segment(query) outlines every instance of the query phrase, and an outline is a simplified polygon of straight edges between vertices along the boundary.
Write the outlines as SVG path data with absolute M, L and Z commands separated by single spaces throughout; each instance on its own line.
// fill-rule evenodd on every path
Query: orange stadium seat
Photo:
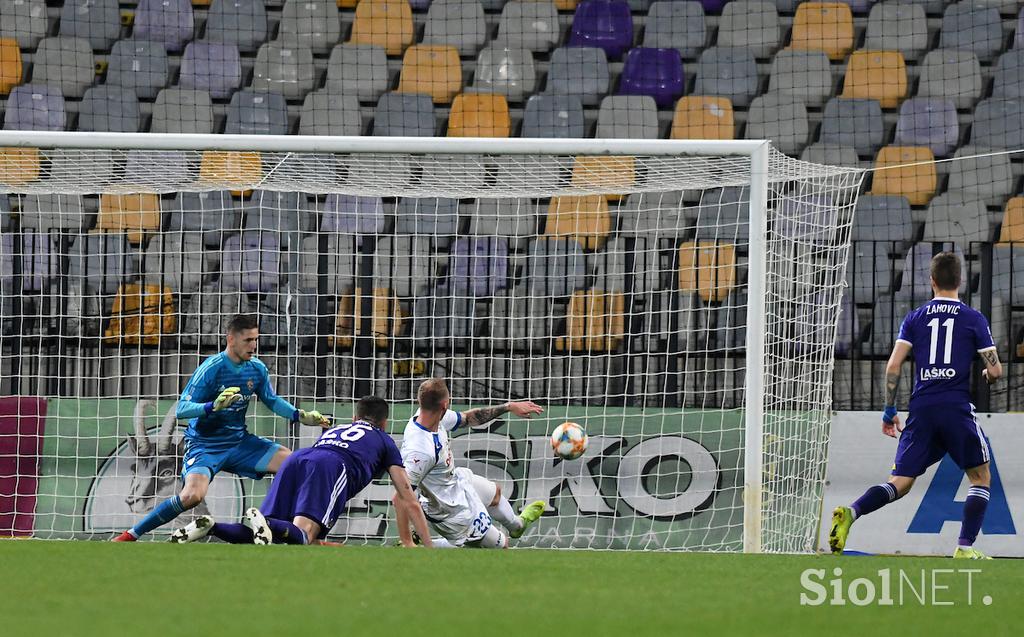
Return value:
M 925 205 L 933 198 L 937 187 L 937 176 L 933 153 L 929 148 L 914 146 L 888 146 L 879 150 L 875 162 L 871 195 L 904 195 L 911 205 Z
M 1010 199 L 1006 204 L 999 237 L 999 243 L 1018 243 L 1024 246 L 1024 197 L 1017 196 Z
M 388 347 L 390 338 L 399 334 L 403 325 L 403 317 L 397 297 L 388 288 L 373 288 L 371 329 L 376 347 L 384 348 Z M 361 335 L 361 320 L 363 292 L 359 287 L 339 298 L 335 326 L 335 333 L 327 338 L 328 346 L 338 349 L 347 349 L 353 346 L 354 338 Z
M 205 151 L 201 157 L 199 181 L 208 184 L 230 189 L 236 195 L 247 193 L 262 177 L 261 156 L 259 152 L 251 151 L 238 152 L 234 151 Z
M 448 137 L 486 137 L 505 138 L 510 136 L 511 124 L 507 100 L 503 95 L 464 93 L 456 96 L 452 104 L 447 133 Z
M 809 2 L 799 5 L 794 18 L 790 48 L 800 50 L 819 50 L 825 52 L 832 61 L 842 61 L 854 47 L 854 25 L 852 13 L 848 3 L 827 3 Z
M 104 334 L 104 341 L 109 344 L 123 343 L 129 345 L 157 345 L 161 334 L 174 334 L 177 330 L 177 323 L 172 294 L 169 287 L 132 283 L 120 285 L 113 304 L 111 320 Z
M 677 102 L 673 118 L 670 135 L 672 139 L 707 139 L 730 140 L 735 139 L 735 128 L 733 107 L 729 98 L 713 96 L 684 96 Z
M 680 290 L 684 292 L 697 292 L 704 301 L 723 301 L 737 285 L 737 267 L 735 246 L 731 244 L 718 244 L 713 241 L 685 242 L 679 249 L 679 265 L 678 280 Z
M 587 189 L 599 189 L 603 191 L 628 189 L 635 183 L 635 156 L 577 156 L 574 161 L 572 177 L 572 186 Z M 622 194 L 608 193 L 604 195 L 611 201 L 617 201 L 623 198 Z
M 596 250 L 604 245 L 612 229 L 612 220 L 606 198 L 601 195 L 589 195 L 585 196 L 571 196 L 553 197 L 549 203 L 545 236 L 572 237 L 585 249 Z
M 416 93 L 430 95 L 434 103 L 450 103 L 462 88 L 462 72 L 461 63 L 457 49 L 451 46 L 437 45 L 417 45 L 409 48 L 404 55 L 398 89 L 398 93 Z
M 0 149 L 0 184 L 11 186 L 19 186 L 37 180 L 40 175 L 40 153 L 38 148 L 5 147 Z
M 864 98 L 878 100 L 882 108 L 896 108 L 907 95 L 908 82 L 904 58 L 899 51 L 865 51 L 861 50 L 853 53 L 848 60 L 842 97 L 851 98 Z
M 411 7 L 406 0 L 361 0 L 356 7 L 349 43 L 375 45 L 384 48 L 387 55 L 394 56 L 401 55 L 414 40 L 414 25 Z
M 625 331 L 625 300 L 623 294 L 595 289 L 579 290 L 572 293 L 566 316 L 566 336 L 557 338 L 555 342 L 556 349 L 562 351 L 613 351 L 618 349 L 624 337 Z
M 21 53 L 16 40 L 12 38 L 0 38 L 0 95 L 5 95 L 9 94 L 10 90 L 21 83 L 23 69 Z
M 151 233 L 160 231 L 161 225 L 161 213 L 159 196 L 152 193 L 138 193 L 136 194 L 101 194 L 100 199 L 96 231 L 127 232 L 130 243 L 141 243 Z

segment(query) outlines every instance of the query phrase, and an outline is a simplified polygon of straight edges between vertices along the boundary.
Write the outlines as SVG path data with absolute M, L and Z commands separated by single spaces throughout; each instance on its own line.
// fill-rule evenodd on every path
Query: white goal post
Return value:
M 224 317 L 243 310 L 261 315 L 261 350 L 279 394 L 300 405 L 344 415 L 358 395 L 375 392 L 393 403 L 392 435 L 401 435 L 419 381 L 431 375 L 448 378 L 455 406 L 464 409 L 522 396 L 547 406 L 540 421 L 505 420 L 455 438 L 461 464 L 500 483 L 518 507 L 539 496 L 553 506 L 521 546 L 807 553 L 816 547 L 830 421 L 833 353 L 854 209 L 864 172 L 796 161 L 757 141 L 266 136 L 0 131 L 0 189 L 12 206 L 4 220 L 0 408 L 26 425 L 13 436 L 0 433 L 0 456 L 26 436 L 36 441 L 10 484 L 32 502 L 31 514 L 0 516 L 0 534 L 99 538 L 122 527 L 173 488 L 180 436 L 168 411 L 198 362 L 219 348 Z M 383 485 L 373 485 L 332 532 L 350 542 L 386 542 L 395 535 Z M 580 461 L 558 462 L 545 446 L 545 435 L 562 420 L 575 420 L 589 430 L 591 448 Z M 211 492 L 208 510 L 221 517 L 257 502 L 267 484 L 233 477 Z M 253 407 L 250 429 L 294 447 L 308 444 L 310 435 Z M 162 459 L 163 478 L 140 475 L 147 461 L 155 472 Z

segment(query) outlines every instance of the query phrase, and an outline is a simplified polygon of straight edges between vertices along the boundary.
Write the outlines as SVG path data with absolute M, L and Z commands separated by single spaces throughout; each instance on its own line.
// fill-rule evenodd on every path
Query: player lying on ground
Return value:
M 402 457 L 412 484 L 419 489 L 421 506 L 432 527 L 443 537 L 434 539 L 435 546 L 447 548 L 456 547 L 508 548 L 508 537 L 492 524 L 492 518 L 502 524 L 512 538 L 519 538 L 528 526 L 542 515 L 546 504 L 540 501 L 529 504 L 517 517 L 498 484 L 474 474 L 469 468 L 455 468 L 447 434 L 463 425 L 470 427 L 482 425 L 508 412 L 527 419 L 544 411 L 541 407 L 529 401 L 507 403 L 496 407 L 475 409 L 462 413 L 449 410 L 450 394 L 442 379 L 430 379 L 422 383 L 418 390 L 418 410 L 405 428 L 402 447 Z M 400 532 L 408 528 L 409 520 L 396 505 L 396 517 Z
M 971 365 L 976 354 L 980 354 L 986 366 L 982 373 L 988 384 L 994 384 L 1003 372 L 987 321 L 982 314 L 957 299 L 961 276 L 961 261 L 954 253 L 940 253 L 931 260 L 931 281 L 934 299 L 910 313 L 904 320 L 886 368 L 886 403 L 882 418 L 882 433 L 894 437 L 901 431 L 891 477 L 887 483 L 873 486 L 849 507 L 838 507 L 834 510 L 829 542 L 833 553 L 841 553 L 846 543 L 850 527 L 855 520 L 892 502 L 909 492 L 918 476 L 948 453 L 965 472 L 971 484 L 965 504 L 959 543 L 953 554 L 954 558 L 988 559 L 972 546 L 980 530 L 989 498 L 989 443 L 976 419 L 969 391 Z M 910 399 L 906 428 L 901 429 L 895 406 L 902 364 L 912 349 L 918 377 Z
M 282 544 L 318 544 L 322 542 L 351 498 L 357 494 L 373 479 L 381 477 L 387 470 L 394 486 L 396 510 L 412 522 L 426 545 L 430 546 L 427 523 L 402 464 L 401 455 L 395 443 L 385 431 L 388 417 L 388 405 L 382 398 L 367 396 L 357 402 L 353 423 L 330 426 L 311 447 L 299 450 L 286 459 L 259 509 L 251 508 L 246 511 L 242 523 L 231 524 L 215 523 L 211 516 L 202 516 L 172 534 L 171 542 L 191 542 L 211 534 L 229 543 Z M 415 546 L 408 524 L 398 529 L 403 546 Z
M 275 473 L 291 452 L 288 448 L 268 439 L 251 434 L 246 430 L 245 415 L 254 395 L 275 413 L 289 420 L 308 425 L 325 425 L 327 420 L 316 411 L 307 412 L 298 409 L 275 394 L 266 367 L 255 355 L 259 333 L 256 317 L 249 315 L 235 315 L 228 324 L 226 350 L 206 359 L 193 374 L 182 393 L 176 412 L 177 419 L 191 419 L 185 435 L 186 445 L 182 469 L 183 487 L 179 494 L 159 504 L 133 527 L 117 536 L 113 541 L 134 541 L 144 534 L 171 521 L 185 511 L 197 506 L 205 497 L 212 479 L 222 470 L 242 476 L 258 479 L 269 473 Z

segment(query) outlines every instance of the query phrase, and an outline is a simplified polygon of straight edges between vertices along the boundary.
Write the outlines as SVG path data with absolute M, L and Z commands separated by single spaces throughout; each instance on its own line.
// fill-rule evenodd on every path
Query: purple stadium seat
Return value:
M 713 13 L 717 14 L 720 13 L 729 0 L 700 0 L 705 12 L 708 13 Z
M 3 130 L 24 130 L 57 131 L 64 130 L 66 121 L 65 101 L 58 87 L 39 84 L 26 84 L 12 88 L 7 101 Z
M 654 98 L 659 108 L 670 108 L 683 93 L 685 85 L 683 66 L 678 50 L 665 48 L 641 48 L 632 49 L 626 55 L 618 94 L 627 95 L 650 95 Z
M 233 235 L 225 242 L 223 262 L 223 270 L 227 273 L 241 273 L 240 281 L 229 280 L 225 282 L 225 287 L 236 287 L 244 292 L 278 292 L 280 277 L 281 254 L 279 248 L 277 234 L 268 232 L 264 233 L 257 231 L 246 231 L 239 235 Z
M 629 3 L 621 0 L 584 0 L 576 9 L 572 24 L 569 46 L 598 47 L 604 49 L 609 58 L 617 58 L 632 46 L 633 38 L 633 25 Z
M 914 98 L 904 101 L 900 108 L 895 135 L 895 143 L 899 145 L 914 146 L 928 146 L 936 156 L 948 156 L 955 150 L 959 139 L 959 128 L 956 109 L 953 102 L 945 99 L 929 98 Z
M 506 239 L 497 237 L 473 237 L 457 239 L 452 246 L 451 288 L 457 296 L 489 297 L 507 287 L 508 259 L 508 248 Z
M 209 92 L 213 99 L 228 99 L 241 84 L 241 64 L 239 51 L 235 45 L 200 41 L 202 42 L 190 42 L 186 47 L 181 60 L 181 66 L 178 88 L 204 90 Z
M 349 234 L 375 234 L 383 232 L 385 223 L 384 209 L 382 199 L 378 197 L 332 194 L 327 197 L 324 204 L 323 215 L 320 230 L 324 232 L 333 232 Z
M 147 40 L 163 43 L 167 51 L 176 52 L 181 51 L 183 45 L 194 37 L 194 17 L 190 0 L 140 0 L 135 12 L 133 38 L 139 40 Z

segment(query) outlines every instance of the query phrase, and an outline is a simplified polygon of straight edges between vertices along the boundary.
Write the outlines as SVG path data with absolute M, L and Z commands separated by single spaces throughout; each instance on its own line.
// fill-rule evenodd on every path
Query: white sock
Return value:
M 498 504 L 487 508 L 488 512 L 493 519 L 497 521 L 510 531 L 517 531 L 523 528 L 523 521 L 514 511 L 510 503 L 504 495 L 500 495 Z
M 435 537 L 430 539 L 434 548 L 459 548 L 449 542 L 445 539 L 441 537 Z

